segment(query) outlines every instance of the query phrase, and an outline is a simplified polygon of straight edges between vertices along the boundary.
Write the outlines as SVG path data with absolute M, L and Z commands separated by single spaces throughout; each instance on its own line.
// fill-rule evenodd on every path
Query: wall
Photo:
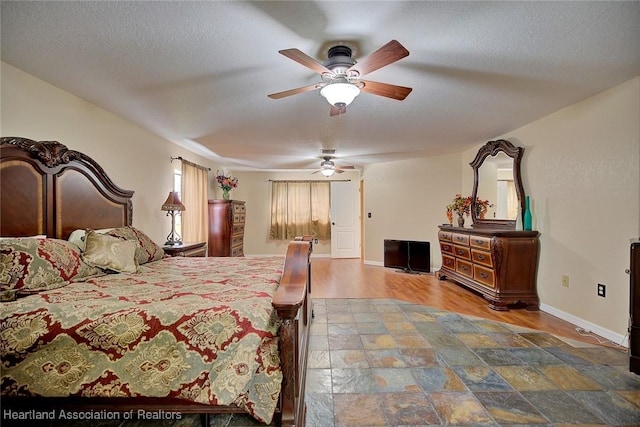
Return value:
M 133 225 L 142 230 L 159 243 L 163 243 L 170 231 L 170 219 L 159 209 L 173 186 L 173 171 L 180 168 L 180 161 L 170 162 L 171 157 L 181 156 L 191 161 L 211 168 L 214 172 L 218 167 L 209 161 L 144 130 L 138 126 L 32 76 L 6 63 L 1 63 L 1 135 L 24 137 L 36 140 L 53 140 L 61 142 L 71 149 L 83 152 L 103 166 L 115 184 L 127 190 L 134 190 L 133 204 L 134 208 Z
M 437 225 L 447 223 L 446 206 L 463 187 L 463 177 L 460 154 L 454 154 L 375 164 L 365 168 L 363 176 L 364 182 L 364 219 L 365 263 L 379 265 L 383 265 L 383 239 L 425 240 L 431 242 L 431 259 L 432 265 L 440 266 L 440 254 L 437 237 Z M 366 217 L 371 212 L 371 218 Z
M 286 171 L 280 172 L 259 172 L 237 171 L 232 174 L 239 179 L 239 186 L 231 192 L 233 199 L 246 201 L 247 210 L 245 231 L 244 254 L 255 255 L 282 254 L 286 252 L 288 241 L 269 240 L 270 224 L 271 180 L 326 180 L 319 174 L 311 175 L 309 171 L 291 172 Z M 313 256 L 329 256 L 331 252 L 330 241 L 320 241 L 314 247 Z M 333 175 L 329 180 L 340 180 L 349 179 L 353 181 L 360 181 L 360 173 L 356 170 Z
M 624 272 L 629 266 L 629 239 L 640 237 L 640 76 L 632 80 L 501 136 L 525 148 L 522 170 L 523 182 L 526 194 L 530 195 L 533 213 L 533 227 L 540 231 L 541 249 L 537 283 L 543 309 L 606 336 L 611 336 L 619 342 L 626 333 L 629 309 L 629 276 Z M 606 298 L 598 297 L 596 291 L 598 282 L 606 285 Z M 561 275 L 569 275 L 569 288 L 561 285 Z M 474 158 L 475 150 L 464 152 L 463 161 Z

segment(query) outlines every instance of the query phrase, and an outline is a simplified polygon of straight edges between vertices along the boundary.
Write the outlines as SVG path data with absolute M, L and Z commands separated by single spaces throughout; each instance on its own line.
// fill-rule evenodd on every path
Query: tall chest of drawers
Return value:
M 441 280 L 449 279 L 476 291 L 489 301 L 489 307 L 495 310 L 508 310 L 510 305 L 522 303 L 530 310 L 539 310 L 539 299 L 537 294 L 536 281 L 539 247 L 538 231 L 493 230 L 487 229 L 471 229 L 447 226 L 441 226 L 438 234 L 442 260 L 442 268 L 436 273 Z
M 209 256 L 216 256 L 220 257 L 229 256 L 235 257 L 240 256 L 244 256 L 243 244 L 246 212 L 245 202 L 236 200 L 208 200 L 209 224 L 209 231 L 208 252 Z

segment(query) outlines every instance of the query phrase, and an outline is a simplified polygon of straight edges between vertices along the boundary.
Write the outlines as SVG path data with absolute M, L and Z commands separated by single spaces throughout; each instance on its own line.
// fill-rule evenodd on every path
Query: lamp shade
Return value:
M 166 211 L 184 211 L 185 207 L 182 203 L 179 196 L 178 192 L 171 191 L 168 196 L 161 208 L 161 210 Z
M 339 108 L 345 107 L 351 103 L 360 92 L 360 89 L 354 84 L 343 82 L 337 82 L 335 83 L 329 84 L 321 89 L 320 94 L 327 99 L 330 104 Z

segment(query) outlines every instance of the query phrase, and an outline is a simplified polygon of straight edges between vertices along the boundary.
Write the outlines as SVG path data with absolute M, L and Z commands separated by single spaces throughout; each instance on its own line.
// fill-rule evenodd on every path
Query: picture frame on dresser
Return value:
M 539 310 L 539 298 L 537 292 L 537 270 L 540 246 L 538 231 L 532 230 L 515 230 L 516 217 L 484 219 L 479 217 L 477 203 L 480 186 L 486 188 L 497 184 L 493 182 L 481 182 L 483 176 L 487 179 L 480 171 L 485 161 L 490 164 L 494 157 L 499 155 L 505 158 L 502 162 L 506 169 L 511 168 L 513 189 L 516 195 L 519 215 L 524 212 L 525 194 L 521 178 L 521 164 L 524 148 L 515 146 L 507 140 L 497 140 L 488 142 L 480 148 L 475 158 L 470 164 L 474 172 L 474 180 L 471 201 L 472 228 L 445 225 L 439 226 L 438 238 L 442 259 L 442 266 L 435 275 L 441 280 L 451 280 L 480 294 L 488 301 L 491 309 L 505 311 L 515 307 L 525 307 L 529 310 Z

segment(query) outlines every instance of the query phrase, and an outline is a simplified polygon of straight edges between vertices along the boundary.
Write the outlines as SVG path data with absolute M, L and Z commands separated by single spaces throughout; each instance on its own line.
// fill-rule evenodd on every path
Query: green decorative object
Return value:
M 224 200 L 229 200 L 230 198 L 230 190 L 227 190 L 223 189 L 223 194 L 222 196 Z
M 530 200 L 529 196 L 526 196 L 526 207 L 525 209 L 523 222 L 524 230 L 532 230 L 532 215 L 530 205 Z

